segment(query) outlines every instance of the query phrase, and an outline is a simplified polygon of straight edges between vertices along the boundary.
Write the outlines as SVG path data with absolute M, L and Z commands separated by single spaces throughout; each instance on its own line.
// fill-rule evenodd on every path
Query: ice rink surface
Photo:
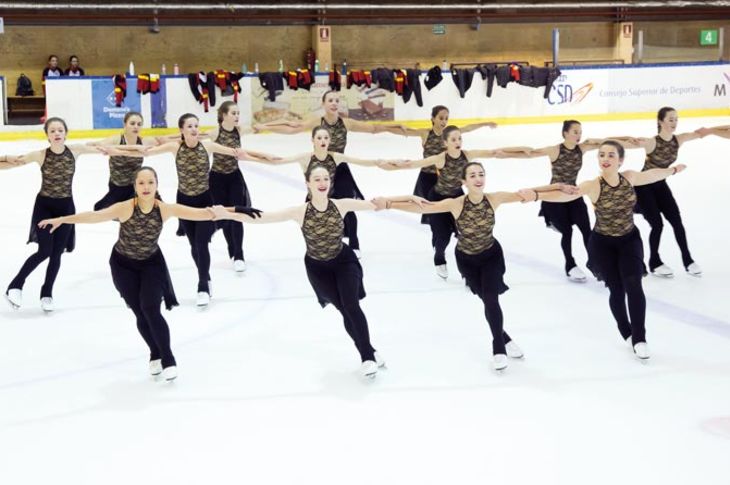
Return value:
M 730 202 L 730 140 L 709 137 L 683 145 L 678 159 L 690 168 L 668 181 L 681 208 L 693 256 L 705 271 L 700 279 L 685 274 L 670 225 L 666 223 L 660 252 L 677 274 L 673 279 L 644 278 L 651 363 L 642 366 L 621 340 L 608 308 L 608 290 L 591 278 L 587 284 L 569 283 L 564 274 L 558 234 L 545 228 L 536 204 L 502 206 L 497 212 L 496 235 L 506 252 L 508 292 L 501 297 L 506 329 L 526 353 L 500 376 L 491 370 L 491 339 L 479 300 L 464 289 L 453 259 L 454 240 L 448 251 L 450 278 L 444 283 L 433 272 L 429 230 L 415 215 L 396 212 L 358 214 L 367 297 L 363 302 L 374 344 L 389 364 L 373 383 L 358 376 L 359 358 L 334 308 L 320 309 L 305 275 L 303 237 L 294 223 L 246 227 L 244 247 L 248 270 L 240 276 L 232 271 L 220 230 L 211 242 L 213 301 L 205 312 L 194 308 L 196 275 L 187 240 L 175 236 L 176 220 L 167 224 L 160 241 L 182 306 L 164 314 L 170 325 L 180 378 L 170 385 L 148 377 L 146 347 L 136 331 L 133 317 L 112 285 L 108 260 L 118 229 L 118 223 L 77 226 L 77 250 L 64 256 L 54 294 L 57 312 L 44 316 L 37 301 L 46 263 L 27 280 L 22 310 L 0 305 L 0 484 L 200 484 L 223 483 L 276 484 L 649 484 L 730 484 Z M 24 244 L 41 173 L 36 165 L 0 172 L 0 282 L 3 290 L 35 246 Z M 242 161 L 242 167 L 256 207 L 269 210 L 301 203 L 305 193 L 298 166 L 269 167 Z M 542 147 L 560 142 L 560 124 L 488 128 L 464 135 L 466 149 L 521 145 Z M 485 160 L 488 192 L 549 183 L 549 161 L 543 160 Z M 350 133 L 347 154 L 363 158 L 420 158 L 419 138 Z M 78 160 L 74 189 L 77 211 L 87 210 L 107 191 L 106 157 L 91 155 Z M 418 172 L 352 168 L 365 196 L 410 194 Z M 244 147 L 284 155 L 311 151 L 307 134 L 294 136 L 260 135 L 244 137 Z M 583 124 L 584 137 L 654 136 L 655 123 L 648 120 Z M 172 156 L 164 155 L 146 160 L 159 171 L 162 198 L 173 202 L 177 184 Z M 730 122 L 728 118 L 681 119 L 679 133 Z M 40 142 L 0 143 L 0 154 L 18 154 L 47 145 Z M 598 175 L 594 151 L 586 156 L 579 181 Z M 629 150 L 624 168 L 641 169 L 644 151 Z M 575 231 L 574 254 L 583 268 L 586 253 Z M 636 216 L 646 246 L 649 226 Z

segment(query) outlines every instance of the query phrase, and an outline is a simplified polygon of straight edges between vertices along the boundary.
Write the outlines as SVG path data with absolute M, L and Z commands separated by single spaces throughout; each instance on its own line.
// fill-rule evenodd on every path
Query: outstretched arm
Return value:
M 677 139 L 679 143 L 680 147 L 683 143 L 690 141 L 702 138 L 704 136 L 696 131 L 694 132 L 690 132 L 684 133 L 677 135 Z
M 337 164 L 344 163 L 349 163 L 362 166 L 371 167 L 391 168 L 391 167 L 400 165 L 405 161 L 401 160 L 368 160 L 360 159 L 342 154 L 333 152 L 329 152 L 329 153 Z
M 672 167 L 652 169 L 640 172 L 634 171 L 626 171 L 622 173 L 631 184 L 635 186 L 647 185 L 656 182 L 663 180 L 671 176 L 681 172 L 686 169 L 686 165 L 682 164 L 679 164 Z
M 701 128 L 695 131 L 703 137 L 709 135 L 715 135 L 724 138 L 730 138 L 730 125 L 724 125 L 708 128 Z
M 53 233 L 61 224 L 90 224 L 103 222 L 118 219 L 124 221 L 129 217 L 132 207 L 130 201 L 124 201 L 111 205 L 110 207 L 97 211 L 89 211 L 66 216 L 43 220 L 38 223 L 38 227 L 42 229 L 48 226 L 52 227 L 49 232 Z
M 493 122 L 481 122 L 479 123 L 468 124 L 460 127 L 459 129 L 461 133 L 467 133 L 479 129 L 483 127 L 487 127 L 493 129 L 498 127 L 497 123 Z
M 258 224 L 275 223 L 293 220 L 297 222 L 301 225 L 303 219 L 305 206 L 301 205 L 277 211 L 265 212 L 257 211 L 251 215 L 249 208 L 215 206 L 210 209 L 214 216 L 214 220 L 235 220 L 241 222 Z
M 531 202 L 535 200 L 529 193 L 529 188 L 527 191 L 523 190 L 516 192 L 498 192 L 486 194 L 490 204 L 495 211 L 501 204 L 521 202 L 522 203 Z
M 36 151 L 30 152 L 23 155 L 4 155 L 0 160 L 0 169 L 9 169 L 35 162 L 42 166 L 45 156 L 45 150 L 38 150 Z
M 343 120 L 349 131 L 378 134 L 377 133 L 387 132 L 399 135 L 407 135 L 406 129 L 403 125 L 390 123 L 386 124 L 378 124 L 360 121 L 347 118 Z
M 493 158 L 497 158 L 497 150 L 463 150 L 469 160 Z
M 419 160 L 407 160 L 402 163 L 392 163 L 382 164 L 380 167 L 392 170 L 399 169 L 409 169 L 427 167 L 433 165 L 440 169 L 443 168 L 445 161 L 445 152 Z
M 295 121 L 279 120 L 261 124 L 255 124 L 253 127 L 254 131 L 258 132 L 263 131 L 270 131 L 274 133 L 285 134 L 292 134 L 304 132 L 310 130 L 320 123 L 318 118 L 312 118 L 312 119 L 301 121 Z
M 213 220 L 213 214 L 208 208 L 195 208 L 180 204 L 170 204 L 159 202 L 160 211 L 164 221 L 172 217 L 176 217 L 180 219 L 194 221 L 206 221 Z
M 179 150 L 181 142 L 179 136 L 175 141 L 171 141 L 163 144 L 152 147 L 145 147 L 143 154 L 145 156 L 153 156 L 165 153 L 175 154 Z
M 380 208 L 393 209 L 409 212 L 425 214 L 441 213 L 448 212 L 453 212 L 461 198 L 449 198 L 436 202 L 431 202 L 417 196 L 405 195 L 407 196 L 398 196 L 380 197 L 373 199 L 373 203 Z
M 337 207 L 340 212 L 343 216 L 350 212 L 379 210 L 378 206 L 374 202 L 370 201 L 354 199 L 349 198 L 347 199 L 333 199 L 333 202 Z
M 91 146 L 108 146 L 115 145 L 119 143 L 119 135 L 113 135 L 108 137 L 100 139 L 87 142 L 86 145 Z
M 595 202 L 600 194 L 600 185 L 597 178 L 581 183 L 577 187 L 569 186 L 564 186 L 564 190 L 556 190 L 546 191 L 531 189 L 524 189 L 519 191 L 520 195 L 529 200 L 537 201 L 542 200 L 552 202 L 570 202 L 587 194 L 591 200 Z

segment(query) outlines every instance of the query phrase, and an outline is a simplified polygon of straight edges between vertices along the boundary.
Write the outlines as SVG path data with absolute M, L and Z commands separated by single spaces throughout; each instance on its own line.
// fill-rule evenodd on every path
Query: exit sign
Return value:
M 700 45 L 718 45 L 718 32 L 717 28 L 712 30 L 701 30 L 700 35 Z
M 434 24 L 432 27 L 432 33 L 436 35 L 444 35 L 446 31 L 446 26 L 443 24 Z

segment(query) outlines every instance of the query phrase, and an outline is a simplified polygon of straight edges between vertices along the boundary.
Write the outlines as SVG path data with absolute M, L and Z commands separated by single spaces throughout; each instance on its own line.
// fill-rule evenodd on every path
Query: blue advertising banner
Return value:
M 141 105 L 140 96 L 136 91 L 136 78 L 127 78 L 127 96 L 124 98 L 120 107 L 116 107 L 116 99 L 114 91 L 114 85 L 112 79 L 92 79 L 93 126 L 95 129 L 122 128 L 124 115 L 130 111 L 134 111 L 141 112 Z

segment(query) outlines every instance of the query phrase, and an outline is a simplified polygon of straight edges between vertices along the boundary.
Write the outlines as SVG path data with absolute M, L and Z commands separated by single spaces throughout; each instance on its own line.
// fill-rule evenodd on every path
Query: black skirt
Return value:
M 546 226 L 552 226 L 559 230 L 572 226 L 580 222 L 578 218 L 581 213 L 587 214 L 587 207 L 583 198 L 582 197 L 566 203 L 559 203 L 543 201 L 538 215 L 544 218 Z
M 210 189 L 204 192 L 195 196 L 191 196 L 184 194 L 178 190 L 176 199 L 176 203 L 195 208 L 206 208 L 213 205 L 213 199 Z M 185 236 L 186 234 L 182 220 L 179 220 L 178 227 L 176 234 L 178 236 Z M 211 232 L 208 242 L 212 239 L 213 232 Z M 211 227 L 215 228 L 214 223 Z M 207 220 L 202 222 L 208 222 Z
M 499 242 L 495 240 L 494 244 L 489 248 L 475 255 L 471 255 L 464 253 L 458 249 L 455 251 L 457 266 L 460 273 L 465 280 L 467 285 L 473 293 L 479 296 L 484 294 L 485 291 L 502 294 L 510 288 L 505 283 L 503 277 L 506 270 L 505 261 L 503 251 Z
M 455 221 L 453 215 L 449 212 L 447 213 L 439 213 L 426 215 L 422 216 L 422 223 L 426 224 L 430 224 L 431 220 L 436 219 L 442 219 L 444 226 L 448 226 L 453 234 L 457 235 L 458 233 Z M 428 192 L 427 200 L 434 202 L 436 202 L 450 198 L 456 198 L 462 196 L 465 192 L 460 188 L 456 191 L 448 195 L 443 195 L 437 192 L 434 187 Z
M 363 271 L 358 259 L 351 248 L 347 245 L 343 243 L 343 248 L 337 256 L 331 260 L 325 261 L 316 260 L 306 255 L 304 259 L 307 276 L 321 306 L 324 308 L 327 304 L 339 301 L 339 293 L 337 284 L 337 280 L 341 278 L 355 278 L 359 283 L 358 298 L 363 299 L 366 295 L 363 283 Z
M 638 228 L 634 227 L 632 231 L 622 236 L 608 236 L 592 231 L 589 241 L 588 252 L 599 278 L 607 285 L 620 281 L 623 277 L 642 276 L 647 274 L 643 260 L 644 256 L 643 244 Z
M 439 177 L 434 173 L 425 172 L 421 170 L 419 173 L 414 190 L 414 195 L 424 198 L 428 198 L 429 194 L 435 185 Z M 421 216 L 421 224 L 429 224 L 428 219 L 429 215 L 425 214 Z
M 45 219 L 60 217 L 75 214 L 75 205 L 72 197 L 60 198 L 55 198 L 43 196 L 38 194 L 34 206 L 29 234 L 28 243 L 38 243 L 37 231 L 39 222 Z M 75 225 L 71 224 L 71 226 L 65 246 L 67 252 L 72 252 L 75 247 Z
M 669 186 L 665 180 L 661 180 L 653 183 L 634 187 L 636 193 L 637 199 L 634 209 L 634 213 L 645 215 L 642 206 L 645 208 L 653 208 L 657 207 L 657 200 L 665 200 L 670 198 L 674 201 L 673 195 Z M 648 215 L 651 216 L 653 211 L 650 209 Z
M 347 163 L 341 163 L 336 167 L 335 176 L 335 180 L 333 193 L 330 197 L 334 198 L 345 198 L 364 199 L 364 197 L 357 185 Z
M 127 257 L 112 249 L 109 262 L 115 287 L 123 298 L 129 290 L 130 284 L 129 282 L 144 279 L 148 282 L 152 281 L 161 286 L 165 307 L 170 310 L 179 304 L 176 298 L 169 271 L 162 253 L 159 249 L 151 256 L 144 260 L 135 260 Z
M 104 209 L 116 203 L 128 200 L 134 197 L 135 195 L 134 187 L 132 185 L 122 186 L 118 186 L 109 181 L 108 188 L 108 193 L 94 205 L 94 210 L 96 211 Z

